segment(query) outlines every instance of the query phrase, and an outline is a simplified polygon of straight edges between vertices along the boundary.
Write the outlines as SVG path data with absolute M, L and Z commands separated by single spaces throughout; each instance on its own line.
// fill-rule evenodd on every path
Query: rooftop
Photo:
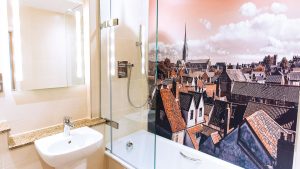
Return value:
M 216 84 L 210 83 L 212 84 L 208 84 L 208 82 L 205 86 L 206 90 L 206 93 L 208 97 L 211 97 L 216 96 L 216 86 L 217 88 Z
M 186 62 L 193 63 L 197 63 L 204 64 L 208 64 L 210 60 L 211 59 L 199 59 L 197 60 L 189 60 Z
M 203 77 L 201 76 L 205 73 L 202 71 L 195 71 L 191 73 L 190 72 L 190 76 L 195 77 Z
M 211 78 L 215 76 L 215 72 L 205 72 L 209 78 Z
M 281 75 L 269 75 L 271 76 L 267 76 L 266 79 L 265 83 L 276 83 L 281 84 L 283 80 L 283 76 Z
M 184 92 L 187 93 L 188 91 L 188 89 L 181 84 L 177 82 L 176 83 L 176 98 L 179 98 L 179 94 L 180 92 Z
M 246 118 L 247 121 L 250 126 L 260 141 L 266 149 L 271 156 L 276 159 L 277 155 L 277 142 L 281 135 L 281 132 L 288 134 L 288 132 L 284 129 L 269 116 L 262 110 L 261 110 L 254 113 L 250 116 Z
M 202 95 L 202 93 L 191 91 L 188 92 L 191 94 L 193 94 L 195 102 L 195 105 L 198 110 L 198 106 L 199 107 Z
M 189 93 L 180 92 L 179 94 L 179 98 L 181 110 L 189 111 L 191 104 L 193 100 L 194 95 Z
M 289 80 L 296 81 L 300 81 L 300 72 L 290 72 L 287 76 Z
M 246 79 L 244 75 L 241 70 L 242 69 L 226 69 L 226 72 L 229 78 L 233 81 L 246 81 Z
M 278 106 L 261 103 L 251 102 L 249 102 L 245 111 L 244 118 L 246 118 L 250 116 L 256 112 L 257 111 L 262 110 L 266 113 L 274 120 L 280 125 L 284 128 L 287 129 L 295 131 L 296 129 L 297 109 L 295 108 L 288 107 L 282 106 Z
M 186 127 L 186 125 L 182 117 L 181 111 L 179 106 L 174 97 L 172 93 L 169 89 L 161 89 L 160 92 L 162 100 L 166 115 L 171 127 L 172 132 L 178 132 L 185 129 Z
M 266 99 L 273 100 L 283 101 L 287 102 L 298 103 L 299 99 L 299 95 L 300 87 L 298 86 L 277 85 L 275 84 L 264 84 L 245 82 L 234 82 L 232 89 L 232 94 L 239 95 L 248 96 L 253 97 Z
M 202 125 L 202 129 L 201 133 L 206 136 L 208 137 L 212 135 L 211 134 L 217 131 L 217 130 L 214 129 L 206 125 Z
M 199 150 L 199 142 L 197 140 L 196 133 L 200 132 L 204 129 L 203 128 L 201 124 L 197 124 L 199 125 L 196 125 L 187 129 L 187 132 L 189 136 L 190 137 L 195 149 L 198 150 Z
M 227 106 L 228 102 L 223 101 L 219 100 L 216 100 L 209 120 L 209 125 L 213 125 L 221 129 L 225 126 L 223 126 L 224 124 L 225 114 L 227 110 Z

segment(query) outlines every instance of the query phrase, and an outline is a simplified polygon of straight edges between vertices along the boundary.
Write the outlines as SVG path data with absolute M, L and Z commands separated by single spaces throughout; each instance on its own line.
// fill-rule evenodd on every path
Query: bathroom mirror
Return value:
M 14 69 L 11 69 L 13 82 L 12 89 L 17 90 L 30 90 L 51 88 L 66 87 L 84 84 L 84 62 L 83 39 L 83 25 L 82 4 L 80 0 L 9 0 L 8 14 L 9 28 L 12 33 L 12 38 L 11 67 Z

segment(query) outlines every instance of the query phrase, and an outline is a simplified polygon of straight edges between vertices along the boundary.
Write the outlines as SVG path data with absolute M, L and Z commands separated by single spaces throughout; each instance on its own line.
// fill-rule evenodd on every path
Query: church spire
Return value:
M 182 60 L 184 60 L 186 62 L 188 55 L 188 47 L 187 43 L 186 28 L 186 23 L 185 25 L 185 31 L 184 38 L 183 53 Z

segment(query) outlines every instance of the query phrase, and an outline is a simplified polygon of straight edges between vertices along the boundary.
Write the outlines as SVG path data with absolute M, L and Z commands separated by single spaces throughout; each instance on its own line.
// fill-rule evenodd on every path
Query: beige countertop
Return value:
M 57 125 L 45 128 L 35 130 L 19 134 L 14 135 L 10 135 L 9 138 L 8 143 L 9 149 L 13 149 L 27 145 L 32 144 L 34 141 L 44 137 L 50 136 L 58 133 L 63 132 L 63 125 L 61 124 L 62 125 Z M 97 118 L 93 119 L 83 119 L 77 120 L 73 122 L 75 127 L 73 128 L 77 128 L 87 126 L 91 127 L 94 126 L 104 123 L 105 123 L 105 120 L 100 118 Z M 2 128 L 0 121 L 0 133 Z M 5 129 L 5 125 L 3 125 L 4 130 Z

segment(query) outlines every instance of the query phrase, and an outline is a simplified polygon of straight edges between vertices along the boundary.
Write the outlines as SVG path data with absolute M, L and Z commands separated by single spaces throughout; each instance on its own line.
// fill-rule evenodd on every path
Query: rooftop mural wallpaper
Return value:
M 256 0 L 251 1 L 239 0 L 168 0 L 158 1 L 158 12 L 156 0 L 150 0 L 150 18 L 149 76 L 156 77 L 156 96 L 155 105 L 156 113 L 155 132 L 159 135 L 184 145 L 247 169 L 292 169 L 295 143 L 296 127 L 300 87 L 300 15 L 298 8 L 300 1 L 294 0 L 270 0 L 266 1 Z M 158 40 L 156 45 L 156 23 L 158 17 Z

